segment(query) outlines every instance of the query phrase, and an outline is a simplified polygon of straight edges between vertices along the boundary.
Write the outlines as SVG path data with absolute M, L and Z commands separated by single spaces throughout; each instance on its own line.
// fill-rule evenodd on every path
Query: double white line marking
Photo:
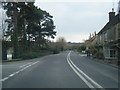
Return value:
M 96 82 L 87 75 L 74 64 L 70 58 L 70 55 L 71 51 L 70 51 L 67 56 L 67 61 L 70 66 L 77 75 L 87 84 L 89 88 L 104 88 Z
M 31 66 L 39 62 L 39 61 L 36 61 L 36 62 L 32 63 L 31 64 L 29 63 L 31 65 L 25 66 L 25 65 L 21 67 L 22 69 L 19 70 L 20 70 L 11 74 L 8 77 L 6 77 L 0 80 L 0 83 L 2 81 L 2 82 L 7 80 L 17 74 L 25 70 L 26 69 L 29 68 Z M 24 67 L 23 69 L 22 67 Z M 24 66 L 25 66 L 25 67 Z

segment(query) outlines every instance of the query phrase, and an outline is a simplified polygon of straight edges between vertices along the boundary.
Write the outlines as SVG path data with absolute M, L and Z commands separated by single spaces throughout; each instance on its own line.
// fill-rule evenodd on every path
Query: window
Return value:
M 107 41 L 107 31 L 104 35 L 104 41 Z
M 100 34 L 100 36 L 100 43 L 102 39 L 101 36 Z
M 118 37 L 120 40 L 120 24 L 118 24 Z
M 110 40 L 110 42 L 115 40 L 115 27 L 112 27 L 112 28 L 108 30 L 108 37 L 107 38 L 109 42 Z
M 110 57 L 115 58 L 116 56 L 116 51 L 114 49 L 110 49 Z
M 117 50 L 113 48 L 107 47 L 105 47 L 104 50 L 104 55 L 106 59 L 117 59 L 117 56 L 116 58 L 117 54 Z

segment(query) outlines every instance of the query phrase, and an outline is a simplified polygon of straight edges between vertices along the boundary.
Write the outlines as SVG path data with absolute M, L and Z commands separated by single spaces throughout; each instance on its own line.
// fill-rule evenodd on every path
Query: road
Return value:
M 3 79 L 0 80 L 3 84 L 3 88 L 118 88 L 118 69 L 114 67 L 90 60 L 88 57 L 82 56 L 79 54 L 73 51 L 66 51 L 58 54 L 50 55 L 40 58 L 33 59 L 29 60 L 12 62 L 3 63 L 2 68 L 3 71 L 2 76 Z

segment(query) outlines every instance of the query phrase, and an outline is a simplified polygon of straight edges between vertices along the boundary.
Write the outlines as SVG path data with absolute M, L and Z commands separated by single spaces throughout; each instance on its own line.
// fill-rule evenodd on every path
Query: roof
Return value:
M 114 18 L 107 23 L 100 31 L 100 32 L 97 33 L 100 34 L 112 27 L 118 23 L 120 23 L 120 17 L 118 13 Z

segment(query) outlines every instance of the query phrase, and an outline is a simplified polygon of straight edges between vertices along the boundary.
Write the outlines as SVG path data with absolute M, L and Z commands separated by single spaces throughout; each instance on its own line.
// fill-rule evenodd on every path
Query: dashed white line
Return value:
M 22 68 L 32 63 L 33 62 L 30 62 L 21 66 L 18 67 L 21 68 Z
M 9 77 L 11 77 L 15 75 L 14 73 L 12 74 L 10 74 Z
M 0 81 L 3 81 L 1 82 L 5 81 L 19 73 L 31 66 L 39 62 L 40 61 L 36 61 L 36 62 L 29 64 L 31 65 L 26 66 L 18 71 L 11 74 L 9 76 L 2 79 Z
M 0 80 L 0 81 L 4 81 L 8 79 L 10 77 L 5 77 L 5 78 Z

